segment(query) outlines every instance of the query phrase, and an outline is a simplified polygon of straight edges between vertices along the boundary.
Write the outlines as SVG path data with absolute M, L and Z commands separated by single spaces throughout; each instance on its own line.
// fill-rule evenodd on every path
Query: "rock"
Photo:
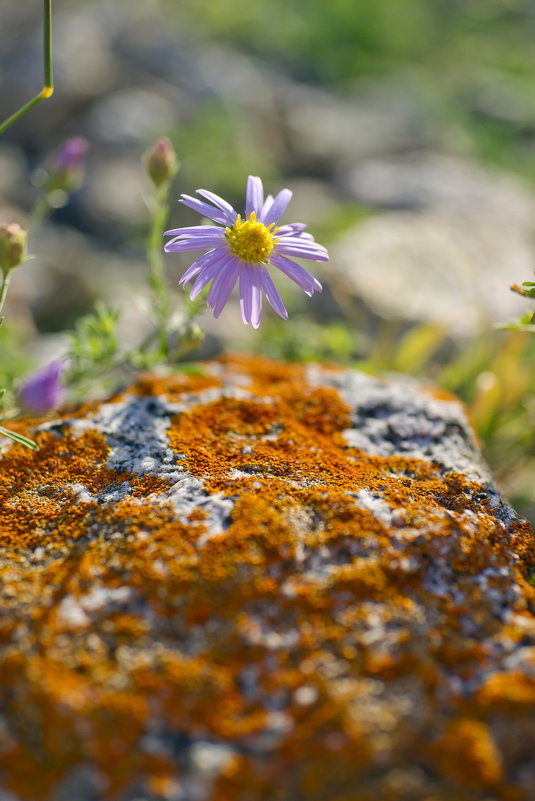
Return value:
M 11 800 L 93 801 L 110 798 L 187 801 L 282 799 L 424 801 L 529 800 L 535 780 L 535 657 L 534 588 L 528 583 L 534 555 L 532 530 L 498 495 L 481 460 L 459 401 L 437 390 L 401 379 L 378 380 L 349 370 L 236 358 L 202 365 L 201 375 L 147 376 L 107 401 L 68 409 L 48 421 L 20 420 L 12 425 L 36 438 L 41 449 L 34 453 L 4 441 L 0 469 L 0 514 L 2 607 L 0 681 L 2 797 Z
M 364 300 L 380 315 L 413 321 L 431 321 L 447 324 L 455 336 L 462 337 L 476 333 L 489 324 L 503 323 L 524 313 L 523 300 L 509 291 L 510 283 L 531 280 L 535 268 L 535 196 L 520 180 L 457 158 L 433 154 L 418 154 L 408 157 L 363 162 L 347 175 L 346 188 L 353 198 L 382 212 L 378 216 L 368 219 L 347 234 L 333 250 L 332 269 L 349 293 Z
M 350 93 L 329 91 L 288 80 L 278 81 L 279 100 L 287 130 L 286 135 L 299 162 L 314 174 L 335 169 L 345 171 L 358 160 L 371 158 L 394 152 L 399 153 L 418 147 L 429 147 L 441 141 L 432 127 L 421 97 L 411 95 L 410 86 L 401 84 L 392 86 L 390 78 L 387 82 L 373 81 Z
M 461 215 L 475 216 L 482 214 L 492 217 L 494 222 L 503 221 L 511 216 L 516 224 L 533 225 L 534 199 L 532 190 L 519 179 L 509 174 L 449 154 L 421 151 L 398 157 L 371 159 L 360 162 L 341 177 L 345 189 L 355 200 L 367 206 L 388 209 L 457 211 Z

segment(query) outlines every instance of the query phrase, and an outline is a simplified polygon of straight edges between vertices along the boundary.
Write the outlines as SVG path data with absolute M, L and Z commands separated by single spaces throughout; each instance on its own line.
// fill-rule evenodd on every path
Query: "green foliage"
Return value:
M 343 82 L 375 72 L 386 73 L 405 63 L 425 62 L 438 66 L 446 58 L 453 69 L 460 58 L 463 65 L 477 61 L 486 63 L 505 61 L 506 65 L 520 70 L 531 58 L 528 46 L 535 24 L 532 8 L 523 0 L 422 0 L 376 0 L 372 3 L 349 0 L 332 0 L 328 5 L 322 0 L 274 0 L 244 4 L 239 0 L 186 0 L 182 7 L 189 19 L 206 35 L 236 43 L 249 51 L 306 65 L 311 75 L 326 82 Z M 170 0 L 168 14 L 176 13 L 176 5 Z M 519 51 L 520 42 L 527 46 Z M 489 40 L 494 46 L 489 52 Z
M 2 355 L 0 362 L 0 406 L 0 421 L 12 416 L 15 401 L 13 389 L 18 379 L 28 370 L 29 360 L 17 331 L 7 326 L 1 326 L 0 331 L 0 351 Z M 0 436 L 7 437 L 20 444 L 35 450 L 36 446 L 33 441 L 0 425 Z
M 300 79 L 354 90 L 380 80 L 385 90 L 405 96 L 415 89 L 425 120 L 441 139 L 471 143 L 482 157 L 535 179 L 530 134 L 535 124 L 535 95 L 532 90 L 535 73 L 535 50 L 532 45 L 535 25 L 532 0 L 375 0 L 371 2 L 348 0 L 257 0 L 251 4 L 235 0 L 188 0 L 178 5 L 172 0 L 163 0 L 168 20 L 174 20 L 179 32 L 188 26 L 205 39 L 237 46 L 242 50 L 278 64 Z M 236 136 L 226 137 L 232 112 L 228 107 L 216 126 L 210 118 L 197 124 L 202 143 L 183 148 L 194 165 L 204 171 L 206 163 L 217 162 L 218 180 L 225 181 L 225 189 L 232 184 L 232 175 L 222 175 L 231 165 L 242 164 L 245 172 L 255 172 L 248 168 L 249 156 L 242 157 L 244 146 L 250 152 L 247 120 L 236 120 Z M 238 161 L 226 157 L 228 145 L 233 150 L 239 141 Z M 256 153 L 263 146 L 256 141 Z
M 517 321 L 515 321 L 499 326 L 500 330 L 518 330 L 527 333 L 535 333 L 535 309 L 532 309 L 531 311 L 525 314 Z M 521 287 L 515 284 L 511 285 L 510 289 L 520 295 L 527 298 L 535 298 L 535 282 L 524 282 Z
M 19 379 L 28 372 L 31 367 L 31 360 L 28 354 L 22 334 L 16 325 L 10 324 L 11 325 L 4 324 L 0 329 L 0 387 L 9 387 L 14 386 Z
M 348 327 L 346 323 L 341 321 L 320 324 L 303 315 L 295 315 L 286 321 L 271 318 L 268 322 L 264 323 L 261 335 L 256 343 L 257 350 L 267 356 L 294 361 L 330 361 L 342 364 L 350 364 L 365 347 L 364 338 L 360 333 Z
M 535 312 L 531 311 L 520 317 L 519 320 L 500 326 L 500 330 L 516 330 L 528 333 L 535 333 Z
M 267 181 L 276 179 L 277 173 L 268 144 L 259 140 L 258 133 L 252 129 L 249 119 L 235 108 L 224 104 L 220 101 L 209 100 L 204 103 L 193 119 L 181 126 L 175 137 L 175 143 L 182 157 L 183 186 L 209 187 L 236 202 L 242 200 L 244 177 L 248 174 L 261 175 Z
M 86 377 L 88 372 L 94 370 L 101 371 L 111 367 L 118 351 L 117 327 L 119 316 L 117 311 L 108 307 L 102 302 L 97 302 L 93 311 L 83 317 L 76 323 L 75 330 L 69 335 L 69 351 L 71 363 L 66 376 L 67 383 L 74 384 Z

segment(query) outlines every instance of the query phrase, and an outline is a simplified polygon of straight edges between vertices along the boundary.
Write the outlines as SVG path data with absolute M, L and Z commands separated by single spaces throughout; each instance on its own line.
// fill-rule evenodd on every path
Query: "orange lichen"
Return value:
M 175 793 L 190 762 L 176 754 L 196 741 L 229 746 L 218 776 L 206 784 L 207 801 L 267 801 L 300 797 L 318 801 L 424 801 L 474 801 L 478 799 L 529 801 L 522 780 L 528 749 L 507 742 L 512 726 L 533 735 L 533 683 L 529 673 L 505 667 L 506 656 L 525 644 L 535 592 L 525 579 L 534 563 L 533 536 L 528 524 L 513 518 L 506 526 L 497 517 L 484 486 L 438 464 L 400 455 L 376 456 L 348 447 L 343 431 L 351 426 L 351 412 L 335 389 L 309 385 L 305 367 L 234 356 L 206 366 L 205 375 L 143 376 L 137 385 L 107 402 L 118 405 L 153 396 L 185 407 L 170 423 L 166 436 L 176 456 L 176 484 L 187 475 L 199 481 L 201 500 L 228 504 L 229 516 L 221 530 L 212 530 L 207 504 L 182 509 L 173 495 L 172 471 L 131 473 L 109 468 L 110 444 L 92 422 L 95 404 L 69 411 L 55 427 L 37 433 L 38 453 L 12 446 L 0 460 L 0 575 L 4 616 L 0 623 L 0 704 L 9 731 L 0 757 L 1 785 L 24 800 L 47 799 L 75 766 L 92 765 L 105 797 L 126 792 L 142 780 L 153 794 Z M 21 432 L 32 435 L 32 421 L 18 421 Z M 145 748 L 148 735 L 159 738 L 157 748 Z
M 455 783 L 465 787 L 484 788 L 498 783 L 502 777 L 503 769 L 500 755 L 486 725 L 476 719 L 462 719 L 452 722 L 441 739 L 434 744 L 435 759 L 441 772 Z

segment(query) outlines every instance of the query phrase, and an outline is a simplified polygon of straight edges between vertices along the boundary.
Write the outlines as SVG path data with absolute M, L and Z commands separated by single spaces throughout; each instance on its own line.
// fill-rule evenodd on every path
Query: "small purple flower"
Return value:
M 68 194 L 73 192 L 80 186 L 83 176 L 86 158 L 90 143 L 83 137 L 71 137 L 64 142 L 51 158 L 48 173 L 47 187 L 48 191 L 62 191 Z
M 244 219 L 233 209 L 231 205 L 214 193 L 201 189 L 196 192 L 210 203 L 182 194 L 180 202 L 214 221 L 217 225 L 203 225 L 173 229 L 165 233 L 174 237 L 164 247 L 165 252 L 207 251 L 190 266 L 180 280 L 181 286 L 195 278 L 190 294 L 192 300 L 212 281 L 206 302 L 218 318 L 238 279 L 242 320 L 257 329 L 261 320 L 262 292 L 278 315 L 287 320 L 288 313 L 267 269 L 269 263 L 286 275 L 309 296 L 323 288 L 318 280 L 293 259 L 298 258 L 328 262 L 327 250 L 306 233 L 304 223 L 294 223 L 276 226 L 291 200 L 292 192 L 285 188 L 275 197 L 268 195 L 265 200 L 261 178 L 248 176 Z
M 51 364 L 26 378 L 19 392 L 19 398 L 22 406 L 27 413 L 37 416 L 45 414 L 58 406 L 65 394 L 60 380 L 62 368 L 60 362 L 52 362 Z
M 64 141 L 61 147 L 57 150 L 52 159 L 52 165 L 55 170 L 64 172 L 82 169 L 88 151 L 89 145 L 88 141 L 83 137 L 72 137 Z

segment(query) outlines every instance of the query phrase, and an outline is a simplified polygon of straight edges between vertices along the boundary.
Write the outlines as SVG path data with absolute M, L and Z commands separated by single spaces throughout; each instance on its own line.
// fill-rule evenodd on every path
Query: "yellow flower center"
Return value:
M 257 221 L 255 212 L 250 213 L 248 220 L 242 220 L 241 215 L 237 215 L 236 221 L 232 227 L 227 227 L 225 235 L 232 253 L 242 260 L 251 263 L 266 262 L 277 240 L 273 236 L 274 223 L 267 227 L 262 223 Z

